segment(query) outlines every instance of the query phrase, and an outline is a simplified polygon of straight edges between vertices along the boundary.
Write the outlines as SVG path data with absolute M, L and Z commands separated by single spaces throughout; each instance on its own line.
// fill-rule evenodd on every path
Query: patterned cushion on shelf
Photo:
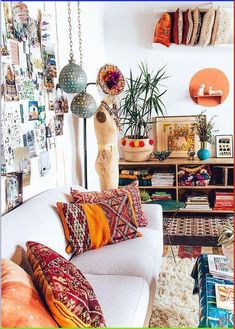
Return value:
M 222 44 L 226 43 L 228 41 L 231 24 L 230 23 L 230 19 L 228 13 L 221 7 L 219 7 L 216 11 L 214 24 L 212 34 L 211 41 L 211 45 L 216 46 L 214 45 Z
M 134 212 L 136 217 L 137 225 L 142 227 L 147 225 L 147 220 L 144 216 L 141 206 L 140 192 L 139 191 L 138 185 L 138 181 L 135 181 L 130 184 L 119 188 L 117 189 L 112 189 L 101 192 L 82 192 L 71 189 L 71 194 L 74 200 L 74 202 L 79 203 L 92 203 L 105 202 L 110 200 L 108 199 L 114 199 L 118 197 L 124 192 L 130 195 L 132 199 Z
M 73 328 L 78 327 L 105 327 L 105 320 L 100 306 L 96 296 L 91 286 L 87 280 L 75 265 L 65 259 L 60 255 L 51 249 L 37 242 L 27 242 L 27 255 L 34 274 L 34 279 L 38 288 L 43 295 L 49 309 L 56 322 L 62 327 L 69 327 Z
M 1 320 L 2 327 L 11 328 L 19 327 L 24 328 L 42 328 L 57 327 L 56 323 L 48 312 L 46 308 L 43 304 L 39 295 L 35 288 L 31 278 L 22 268 L 11 261 L 6 259 L 2 259 L 1 262 Z
M 203 18 L 201 31 L 199 41 L 199 45 L 203 47 L 204 47 L 210 44 L 211 40 L 212 31 L 214 23 L 215 14 L 215 10 L 211 8 L 205 14 Z
M 187 10 L 187 11 L 183 13 L 183 34 L 182 43 L 186 45 L 188 45 L 191 39 L 193 29 L 193 25 L 192 14 L 190 9 Z
M 174 19 L 173 36 L 173 40 L 175 44 L 180 44 L 182 43 L 183 25 L 183 18 L 182 11 L 178 8 L 174 14 Z
M 72 252 L 79 254 L 91 249 L 96 249 L 108 244 L 116 243 L 140 236 L 138 232 L 131 198 L 127 193 L 123 192 L 118 197 L 110 199 L 105 202 L 100 202 L 96 204 L 57 203 L 57 205 L 62 223 L 64 228 L 66 238 L 69 244 L 66 249 L 68 253 Z
M 153 42 L 156 43 L 160 43 L 168 47 L 170 46 L 171 42 L 171 18 L 169 14 L 167 13 L 163 13 L 160 19 L 156 25 L 154 35 Z
M 198 43 L 199 37 L 200 36 L 201 24 L 202 19 L 201 18 L 201 14 L 199 10 L 199 8 L 195 8 L 192 13 L 193 25 L 193 29 L 191 38 L 190 43 L 191 47 L 192 46 Z

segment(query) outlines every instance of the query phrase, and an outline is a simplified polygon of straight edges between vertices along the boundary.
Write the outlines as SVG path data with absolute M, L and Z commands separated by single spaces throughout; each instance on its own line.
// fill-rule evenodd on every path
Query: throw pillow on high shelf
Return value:
M 65 328 L 74 328 L 79 327 L 83 328 L 92 327 L 105 327 L 105 320 L 100 306 L 96 296 L 90 284 L 76 266 L 51 249 L 42 244 L 35 242 L 26 242 L 28 259 L 33 271 L 35 281 L 38 288 L 44 297 L 48 307 L 53 317 L 60 327 Z
M 133 209 L 131 197 L 123 191 L 117 198 L 110 198 L 108 202 L 101 202 L 94 204 L 62 203 L 58 202 L 57 205 L 62 223 L 64 228 L 65 236 L 68 242 L 68 245 L 65 252 L 79 254 L 92 249 L 96 249 L 108 244 L 112 244 L 141 236 L 141 235 L 137 230 L 137 226 Z
M 173 42 L 178 45 L 182 43 L 183 29 L 183 15 L 182 11 L 178 8 L 174 14 L 174 18 L 173 33 Z
M 158 43 L 160 43 L 168 47 L 170 46 L 171 42 L 171 24 L 172 24 L 170 15 L 168 13 L 164 13 L 156 25 L 154 35 L 153 42 Z
M 202 20 L 200 11 L 198 7 L 194 9 L 192 13 L 193 25 L 193 29 L 191 39 L 189 45 L 193 46 L 198 43 L 199 37 L 200 36 L 201 24 Z
M 228 13 L 221 7 L 219 7 L 216 11 L 215 16 L 215 20 L 212 35 L 211 41 L 211 45 L 214 46 L 220 44 L 224 44 L 228 41 L 230 29 L 230 21 Z
M 187 45 L 188 45 L 191 39 L 193 30 L 193 23 L 192 14 L 190 9 L 189 9 L 183 13 L 183 33 L 182 44 Z
M 205 14 L 203 18 L 202 25 L 199 42 L 199 46 L 205 47 L 206 46 L 210 44 L 212 33 L 214 21 L 215 15 L 215 10 L 211 8 Z
M 147 225 L 147 219 L 145 218 L 142 210 L 140 194 L 138 186 L 138 181 L 136 180 L 131 183 L 131 184 L 121 187 L 117 189 L 112 189 L 101 192 L 84 192 L 78 191 L 71 189 L 70 193 L 71 193 L 72 196 L 75 203 L 79 203 L 80 204 L 84 203 L 88 203 L 109 202 L 109 200 L 114 198 L 114 199 L 124 192 L 129 195 L 132 199 L 134 213 L 136 217 L 137 226 L 138 226 L 142 227 Z

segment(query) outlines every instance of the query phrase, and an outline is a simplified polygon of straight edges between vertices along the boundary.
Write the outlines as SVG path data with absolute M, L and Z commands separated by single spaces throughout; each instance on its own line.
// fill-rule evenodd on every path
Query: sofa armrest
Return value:
M 161 205 L 153 204 L 142 204 L 142 209 L 146 218 L 148 222 L 148 223 L 147 227 L 158 231 L 163 232 L 163 214 L 162 207 Z

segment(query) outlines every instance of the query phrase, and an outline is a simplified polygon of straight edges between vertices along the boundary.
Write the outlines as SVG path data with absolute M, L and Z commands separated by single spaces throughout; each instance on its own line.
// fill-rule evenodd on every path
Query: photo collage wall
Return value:
M 68 101 L 57 82 L 58 73 L 55 52 L 56 39 L 55 22 L 55 15 L 38 9 L 37 18 L 30 17 L 27 5 L 22 2 L 2 2 L 1 34 L 1 104 L 2 108 L 1 117 L 1 175 L 9 176 L 9 173 L 19 172 L 23 174 L 22 182 L 24 187 L 30 184 L 31 170 L 31 158 L 37 158 L 40 177 L 44 176 L 50 169 L 49 149 L 56 147 L 56 136 L 63 136 L 64 114 L 68 112 Z

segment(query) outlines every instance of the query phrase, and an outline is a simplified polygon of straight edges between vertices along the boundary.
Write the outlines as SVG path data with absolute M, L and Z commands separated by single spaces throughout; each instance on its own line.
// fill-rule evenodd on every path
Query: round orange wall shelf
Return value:
M 193 101 L 199 105 L 209 107 L 213 107 L 218 105 L 224 102 L 228 95 L 229 91 L 229 82 L 226 76 L 222 71 L 215 68 L 207 68 L 197 72 L 192 78 L 189 85 L 189 92 L 191 97 Z M 211 86 L 213 90 L 222 90 L 224 94 L 220 95 L 209 95 L 209 86 Z M 205 84 L 205 90 L 203 96 L 197 96 L 197 90 L 201 84 Z

